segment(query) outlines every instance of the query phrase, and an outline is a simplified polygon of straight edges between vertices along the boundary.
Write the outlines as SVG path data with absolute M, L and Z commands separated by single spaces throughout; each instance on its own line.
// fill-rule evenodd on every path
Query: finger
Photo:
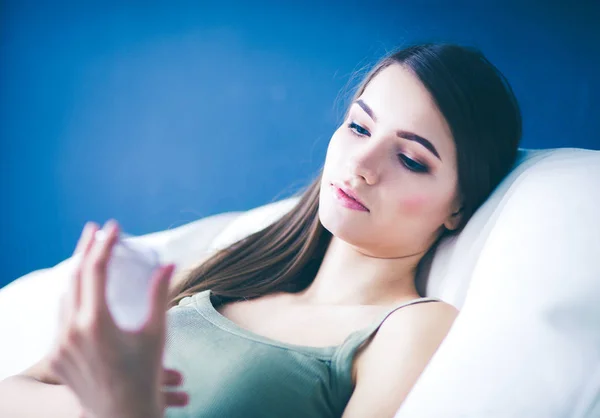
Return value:
M 154 274 L 152 279 L 149 297 L 150 301 L 150 314 L 144 328 L 150 328 L 151 332 L 156 332 L 158 330 L 163 333 L 165 329 L 166 313 L 168 303 L 169 289 L 169 285 L 175 266 L 173 263 L 165 266 L 161 266 Z
M 58 324 L 57 331 L 54 340 L 53 344 L 57 347 L 59 347 L 63 340 L 64 336 L 71 325 L 72 312 L 69 310 L 71 309 L 70 294 L 66 292 L 60 297 L 59 307 Z
M 96 223 L 92 222 L 87 222 L 84 227 L 75 249 L 73 255 L 77 254 L 83 251 L 83 249 L 87 247 L 89 242 L 93 239 L 95 233 L 99 227 Z
M 70 305 L 68 309 L 70 315 L 78 310 L 81 302 L 81 287 L 82 289 L 81 281 L 82 267 L 85 260 L 88 256 L 94 244 L 95 239 L 95 235 L 98 230 L 98 225 L 92 222 L 86 223 L 86 225 L 77 246 L 76 253 L 80 252 L 80 258 L 76 267 L 72 275 L 71 285 L 68 291 L 69 295 L 69 303 Z
M 106 238 L 101 241 L 96 240 L 85 264 L 83 273 L 85 277 L 82 281 L 82 290 L 90 309 L 94 312 L 100 312 L 107 311 L 106 298 L 106 287 L 108 275 L 108 266 L 113 247 L 118 240 L 119 232 L 118 224 L 114 220 L 110 220 L 104 225 L 103 230 L 106 234 Z
M 56 347 L 54 347 L 48 359 L 48 368 L 52 376 L 62 384 L 69 384 L 72 380 L 73 376 L 72 375 L 73 370 L 77 370 L 75 358 L 73 354 L 65 345 L 65 340 L 69 332 L 65 332 L 59 342 Z
M 67 384 L 68 382 L 67 371 L 68 367 L 64 363 L 58 359 L 54 358 L 50 358 L 48 362 L 48 370 L 50 374 L 56 378 L 56 380 L 61 382 L 61 384 Z
M 58 318 L 59 320 L 59 324 L 67 325 L 71 314 L 70 310 L 71 306 L 70 298 L 71 298 L 70 292 L 66 292 L 61 295 L 59 305 L 59 314 Z
M 164 369 L 163 372 L 163 377 L 162 384 L 165 386 L 178 386 L 182 384 L 183 382 L 183 378 L 182 374 L 178 371 L 173 369 Z
M 177 392 L 165 391 L 163 393 L 165 406 L 169 406 L 174 407 L 179 406 L 183 406 L 187 405 L 189 401 L 189 397 L 187 393 L 182 391 Z

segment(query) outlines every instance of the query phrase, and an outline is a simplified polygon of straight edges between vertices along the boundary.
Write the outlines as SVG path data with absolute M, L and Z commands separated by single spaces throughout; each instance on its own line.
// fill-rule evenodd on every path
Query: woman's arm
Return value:
M 0 381 L 0 417 L 29 418 L 80 418 L 84 416 L 83 409 L 74 393 L 66 386 L 62 384 L 57 376 L 52 373 L 48 365 L 48 358 L 44 357 L 31 367 L 19 374 Z M 178 371 L 170 369 L 165 369 L 163 375 L 163 385 L 173 388 L 179 386 L 183 383 L 182 375 Z M 164 395 L 165 406 L 176 407 L 185 405 L 186 401 L 182 399 L 182 392 L 166 391 Z
M 82 409 L 78 400 L 69 388 L 63 385 L 45 383 L 26 375 L 15 375 L 0 381 L 0 416 L 4 417 L 21 418 L 83 418 Z
M 52 418 L 82 418 L 82 409 L 77 398 L 68 387 L 61 384 L 57 376 L 50 371 L 47 358 L 45 357 L 31 367 L 19 374 L 0 381 L 0 416 L 4 417 L 25 418 L 45 417 Z

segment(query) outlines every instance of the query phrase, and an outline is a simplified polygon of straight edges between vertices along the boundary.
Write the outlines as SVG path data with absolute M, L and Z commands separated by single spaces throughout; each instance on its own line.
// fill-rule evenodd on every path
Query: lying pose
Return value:
M 84 253 L 63 311 L 67 320 L 55 349 L 33 367 L 2 382 L 0 396 L 13 416 L 121 418 L 190 417 L 393 417 L 449 331 L 458 313 L 453 306 L 424 294 L 424 264 L 442 238 L 458 233 L 513 167 L 521 134 L 521 115 L 515 96 L 503 75 L 476 49 L 450 44 L 419 44 L 397 51 L 380 60 L 360 84 L 342 122 L 331 138 L 322 170 L 289 212 L 267 227 L 200 261 L 193 269 L 170 280 L 173 266 L 164 266 L 153 280 L 152 309 L 145 326 L 139 331 L 122 331 L 114 324 L 105 302 L 106 267 L 120 227 L 112 220 L 105 228 L 109 239 L 99 243 L 93 238 L 98 226 L 90 222 L 84 230 L 77 251 Z

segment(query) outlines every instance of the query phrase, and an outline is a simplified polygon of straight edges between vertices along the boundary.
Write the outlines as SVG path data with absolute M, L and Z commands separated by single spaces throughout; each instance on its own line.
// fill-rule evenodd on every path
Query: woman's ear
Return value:
M 462 206 L 461 208 L 453 212 L 444 223 L 445 228 L 449 230 L 453 230 L 457 229 L 460 223 L 462 216 L 463 210 Z

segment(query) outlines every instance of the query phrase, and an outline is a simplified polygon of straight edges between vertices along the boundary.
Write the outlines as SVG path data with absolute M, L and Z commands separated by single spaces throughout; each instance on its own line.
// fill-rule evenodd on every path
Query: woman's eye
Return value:
M 428 167 L 417 162 L 407 157 L 403 154 L 398 154 L 398 158 L 403 164 L 406 167 L 410 170 L 417 173 L 426 173 L 429 171 Z M 354 122 L 351 122 L 347 125 L 351 132 L 357 136 L 365 136 L 370 137 L 370 132 L 361 126 Z
M 370 135 L 369 131 L 354 122 L 349 122 L 348 127 L 352 132 L 359 136 L 370 136 Z
M 419 173 L 427 173 L 428 171 L 428 167 L 418 163 L 415 161 L 407 157 L 403 154 L 399 154 L 398 156 L 402 163 L 410 170 Z

